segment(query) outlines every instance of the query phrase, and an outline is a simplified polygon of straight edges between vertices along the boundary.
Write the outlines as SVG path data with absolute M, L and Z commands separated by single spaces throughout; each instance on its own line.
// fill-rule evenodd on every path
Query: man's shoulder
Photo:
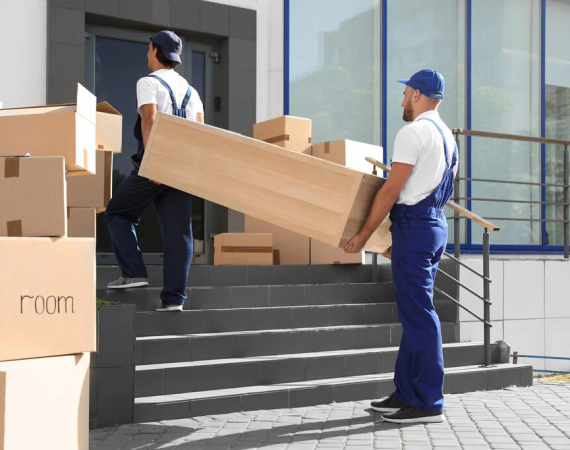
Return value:
M 422 137 L 424 130 L 422 124 L 418 123 L 421 121 L 414 121 L 402 127 L 397 134 L 396 139 L 399 140 L 415 140 L 419 139 L 423 140 Z

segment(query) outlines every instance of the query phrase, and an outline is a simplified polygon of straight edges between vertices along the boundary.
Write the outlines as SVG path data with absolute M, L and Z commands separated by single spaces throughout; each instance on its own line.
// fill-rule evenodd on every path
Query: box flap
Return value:
M 77 113 L 84 117 L 86 119 L 94 124 L 96 123 L 96 96 L 79 83 L 77 85 L 77 100 L 76 109 Z
M 97 104 L 96 109 L 97 112 L 99 112 L 121 116 L 121 113 L 117 110 L 109 103 L 105 101 Z

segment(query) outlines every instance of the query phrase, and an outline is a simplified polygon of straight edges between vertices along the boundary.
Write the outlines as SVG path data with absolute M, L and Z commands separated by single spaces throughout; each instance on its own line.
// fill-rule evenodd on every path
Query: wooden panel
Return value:
M 382 178 L 372 175 L 364 174 L 363 179 L 358 192 L 349 216 L 340 245 L 342 247 L 355 235 L 359 233 L 363 226 L 369 214 L 376 195 L 386 180 Z M 388 216 L 372 235 L 364 248 L 365 251 L 381 253 L 391 246 L 391 234 L 389 230 L 391 223 Z
M 222 205 L 333 245 L 338 245 L 343 234 L 346 222 L 361 181 L 363 174 L 316 158 L 288 150 L 213 127 L 164 114 L 159 114 L 152 131 L 139 174 Z

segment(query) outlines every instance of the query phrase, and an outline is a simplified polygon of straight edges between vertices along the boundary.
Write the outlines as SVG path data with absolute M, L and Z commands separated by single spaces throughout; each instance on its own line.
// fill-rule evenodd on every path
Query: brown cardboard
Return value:
M 89 450 L 89 370 L 90 354 L 83 354 L 5 362 L 0 362 L 0 450 Z
M 66 235 L 66 204 L 65 163 L 63 157 L 16 157 L 12 158 L 0 157 L 0 223 L 0 236 L 55 237 Z
M 96 351 L 95 326 L 96 301 L 95 284 L 95 239 L 77 238 L 13 238 L 1 237 L 0 242 L 0 361 L 62 355 Z
M 364 263 L 364 252 L 353 254 L 345 253 L 343 249 L 331 246 L 313 239 L 311 239 L 310 250 L 311 265 L 352 264 L 360 264 Z
M 94 175 L 79 177 L 67 177 L 67 201 L 68 207 L 87 207 L 96 208 L 98 213 L 104 211 L 111 197 L 112 188 L 113 154 L 111 151 L 101 150 L 96 150 L 96 161 L 97 173 Z
M 340 248 L 362 227 L 367 218 L 376 194 L 386 180 L 380 177 L 366 174 L 326 161 L 207 125 L 192 122 L 168 114 L 158 113 L 152 130 L 139 173 L 142 176 L 165 184 L 235 210 Z M 364 249 L 383 253 L 386 249 L 386 236 L 373 236 Z
M 273 238 L 271 234 L 261 233 L 225 233 L 214 236 L 214 265 L 273 265 Z
M 0 110 L 0 156 L 24 156 L 28 153 L 32 156 L 60 156 L 65 158 L 66 168 L 69 174 L 78 175 L 95 174 L 95 157 L 96 97 L 78 83 L 77 94 L 77 103 L 70 104 Z
M 273 235 L 273 246 L 274 250 L 278 251 L 278 257 L 274 258 L 274 265 L 308 265 L 310 262 L 310 238 L 254 217 L 247 215 L 245 217 L 245 227 L 244 229 L 246 233 L 269 233 Z
M 68 220 L 68 227 L 67 236 L 71 238 L 96 238 L 96 212 L 94 208 L 68 208 L 67 218 Z
M 365 157 L 371 157 L 380 161 L 384 160 L 382 147 L 350 140 L 339 140 L 335 141 L 313 144 L 312 147 L 312 156 L 341 165 L 356 170 L 366 173 L 372 173 L 373 166 L 369 163 L 365 161 Z
M 96 148 L 99 150 L 108 150 L 114 153 L 120 153 L 122 148 L 122 123 L 123 119 L 121 114 L 107 102 L 102 102 L 97 104 L 96 125 Z
M 310 148 L 312 136 L 311 120 L 292 116 L 283 116 L 253 125 L 253 138 L 288 149 L 299 152 L 310 152 Z

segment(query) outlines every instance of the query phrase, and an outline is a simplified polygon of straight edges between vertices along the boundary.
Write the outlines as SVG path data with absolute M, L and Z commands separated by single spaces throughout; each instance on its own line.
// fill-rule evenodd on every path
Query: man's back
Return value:
M 402 128 L 396 137 L 392 162 L 408 164 L 415 166 L 410 175 L 400 194 L 397 204 L 414 205 L 428 196 L 441 182 L 446 166 L 443 145 L 442 135 L 433 123 L 429 119 L 435 121 L 441 128 L 446 138 L 448 161 L 451 163 L 455 146 L 455 142 L 451 132 L 441 119 L 437 111 L 428 111 L 418 116 L 412 123 Z M 457 173 L 457 164 L 453 170 Z
M 137 103 L 139 115 L 141 112 L 141 107 L 146 104 L 156 104 L 158 112 L 172 114 L 172 102 L 169 94 L 166 88 L 154 77 L 147 76 L 140 79 L 137 83 Z M 187 92 L 189 83 L 175 71 L 167 69 L 159 69 L 151 74 L 160 78 L 168 84 L 172 90 L 178 107 L 181 107 L 183 99 Z M 191 88 L 192 93 L 189 101 L 186 107 L 186 115 L 188 120 L 195 121 L 197 114 L 204 114 L 202 102 L 198 93 L 195 89 Z

